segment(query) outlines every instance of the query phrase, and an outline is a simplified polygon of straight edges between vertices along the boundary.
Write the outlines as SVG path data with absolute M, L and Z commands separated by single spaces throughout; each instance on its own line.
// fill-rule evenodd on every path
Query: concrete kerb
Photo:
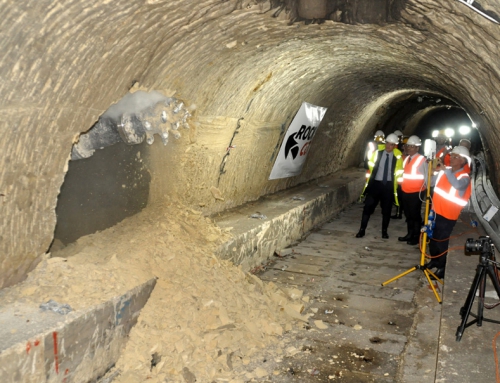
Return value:
M 258 201 L 233 209 L 213 218 L 221 229 L 228 231 L 233 235 L 232 239 L 221 245 L 217 251 L 218 256 L 223 259 L 228 259 L 237 265 L 241 265 L 244 271 L 248 271 L 264 262 L 275 253 L 279 254 L 281 250 L 291 245 L 314 227 L 323 223 L 358 199 L 365 181 L 364 170 L 357 168 L 351 168 L 322 179 L 262 198 Z M 266 215 L 265 219 L 249 218 L 257 212 Z
M 17 305 L 11 308 L 1 308 L 0 317 L 5 333 L 0 346 L 0 382 L 53 383 L 89 382 L 97 379 L 116 363 L 125 344 L 130 330 L 135 324 L 142 308 L 148 300 L 156 282 L 154 278 L 134 288 L 121 295 L 101 304 L 83 310 L 62 315 L 54 312 L 43 312 L 40 308 Z M 10 315 L 15 312 L 16 316 Z

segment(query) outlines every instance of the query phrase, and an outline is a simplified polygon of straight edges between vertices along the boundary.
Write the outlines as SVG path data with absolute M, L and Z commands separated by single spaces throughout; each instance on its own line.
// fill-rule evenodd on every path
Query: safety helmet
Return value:
M 407 144 L 407 142 L 409 138 L 408 136 L 403 136 L 401 140 L 403 144 Z
M 452 149 L 451 154 L 457 154 L 466 159 L 469 165 L 470 165 L 471 161 L 469 150 L 464 146 L 456 146 Z
M 469 149 L 470 150 L 471 145 L 471 141 L 469 139 L 463 138 L 459 141 L 459 146 L 463 146 Z
M 403 134 L 400 130 L 396 130 L 395 132 L 394 130 L 394 134 L 398 136 L 399 138 L 399 136 L 403 136 Z
M 398 144 L 399 142 L 399 138 L 393 133 L 392 133 L 388 135 L 385 140 L 386 143 Z
M 374 141 L 379 142 L 384 142 L 385 135 L 383 131 L 379 130 L 377 130 L 374 135 Z
M 421 145 L 421 140 L 418 136 L 414 135 L 411 135 L 406 143 L 408 145 L 422 146 Z

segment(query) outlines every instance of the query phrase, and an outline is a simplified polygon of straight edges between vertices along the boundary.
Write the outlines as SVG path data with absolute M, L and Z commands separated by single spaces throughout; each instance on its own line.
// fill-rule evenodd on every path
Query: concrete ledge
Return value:
M 365 170 L 357 168 L 344 170 L 331 176 L 278 193 L 264 197 L 258 201 L 233 209 L 216 216 L 212 217 L 222 230 L 229 230 L 234 237 L 218 249 L 218 255 L 223 259 L 228 259 L 241 266 L 246 271 L 259 264 L 300 238 L 312 228 L 325 222 L 344 208 L 358 199 L 365 181 Z M 253 214 L 263 214 L 268 218 L 262 219 L 249 218 Z M 303 198 L 303 200 L 293 199 L 293 197 Z
M 0 325 L 3 330 L 0 336 L 0 382 L 24 382 L 28 383 L 59 382 L 69 383 L 94 381 L 115 364 L 126 341 L 130 330 L 135 324 L 142 308 L 147 301 L 156 283 L 154 278 L 111 300 L 83 311 L 73 312 L 63 315 L 54 312 L 44 311 L 37 307 L 16 303 L 0 309 Z

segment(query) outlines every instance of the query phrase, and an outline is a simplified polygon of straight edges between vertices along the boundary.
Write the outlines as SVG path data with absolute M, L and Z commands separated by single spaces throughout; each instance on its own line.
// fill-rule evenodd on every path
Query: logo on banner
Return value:
M 315 135 L 317 128 L 325 114 L 327 109 L 304 102 L 303 103 L 290 125 L 284 138 L 279 152 L 277 156 L 272 170 L 269 179 L 276 179 L 294 176 L 300 174 L 306 158 L 311 146 L 311 141 Z
M 292 159 L 296 159 L 298 152 L 299 154 L 299 146 L 296 140 L 295 139 L 295 135 L 297 134 L 292 134 L 288 139 L 285 146 L 285 159 L 287 158 L 291 151 Z
M 286 159 L 291 152 L 292 158 L 294 161 L 300 152 L 300 156 L 306 155 L 309 147 L 310 141 L 314 136 L 317 127 L 314 127 L 302 125 L 299 131 L 289 136 L 285 146 L 285 150 L 284 154 Z M 299 153 L 299 145 L 296 139 L 307 140 L 307 141 L 302 147 Z

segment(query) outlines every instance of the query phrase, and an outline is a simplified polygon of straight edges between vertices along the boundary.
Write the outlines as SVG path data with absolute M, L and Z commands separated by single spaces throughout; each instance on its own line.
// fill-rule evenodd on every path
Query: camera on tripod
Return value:
M 478 240 L 474 240 L 473 238 L 468 238 L 465 243 L 465 252 L 468 253 L 490 252 L 494 246 L 492 241 L 490 237 L 486 236 L 480 236 Z
M 478 240 L 470 238 L 465 241 L 465 253 L 480 253 L 480 257 L 479 263 L 476 269 L 476 273 L 464 305 L 460 310 L 460 314 L 462 318 L 461 324 L 457 329 L 456 336 L 456 340 L 460 341 L 466 328 L 474 324 L 481 327 L 484 320 L 485 321 L 500 324 L 500 321 L 485 318 L 483 315 L 484 308 L 490 309 L 497 305 L 489 306 L 485 302 L 486 281 L 488 276 L 493 285 L 498 296 L 500 297 L 499 263 L 495 260 L 495 247 L 491 238 L 487 236 L 480 236 Z M 477 305 L 477 315 L 471 312 L 473 306 L 474 300 L 477 295 L 479 298 Z M 468 322 L 469 315 L 471 315 L 474 319 Z

